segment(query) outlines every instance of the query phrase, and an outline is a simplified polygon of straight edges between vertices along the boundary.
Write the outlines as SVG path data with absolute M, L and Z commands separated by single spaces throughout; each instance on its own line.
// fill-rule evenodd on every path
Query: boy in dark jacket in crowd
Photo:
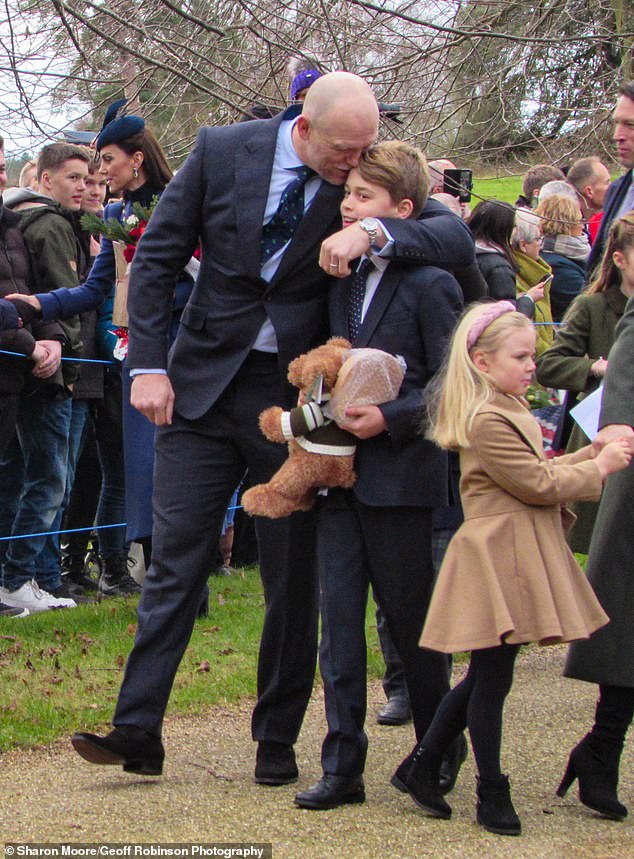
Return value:
M 40 534 L 49 531 L 63 499 L 66 481 L 71 410 L 70 392 L 78 374 L 78 366 L 72 362 L 61 363 L 61 357 L 80 357 L 79 319 L 75 318 L 61 323 L 64 332 L 61 341 L 51 341 L 47 356 L 37 367 L 20 399 L 16 435 L 0 460 L 0 534 L 18 537 Z M 31 290 L 41 292 L 78 285 L 83 263 L 83 252 L 76 233 L 71 212 L 79 210 L 89 158 L 84 149 L 66 144 L 53 144 L 43 148 L 38 159 L 39 194 L 28 193 L 25 199 L 13 196 L 11 218 L 19 211 L 18 224 L 30 257 Z M 3 561 L 0 579 L 0 600 L 9 605 L 35 612 L 77 605 L 73 600 L 64 598 L 59 570 L 42 570 L 40 558 L 47 536 L 29 536 L 0 543 Z

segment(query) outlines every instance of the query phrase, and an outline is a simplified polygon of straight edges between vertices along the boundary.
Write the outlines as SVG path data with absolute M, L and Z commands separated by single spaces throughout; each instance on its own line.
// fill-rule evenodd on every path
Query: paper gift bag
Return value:
M 127 296 L 128 297 L 129 264 L 124 257 L 125 243 L 118 241 L 112 242 L 114 252 L 116 271 L 115 291 L 112 318 L 113 323 L 117 326 L 128 328 Z

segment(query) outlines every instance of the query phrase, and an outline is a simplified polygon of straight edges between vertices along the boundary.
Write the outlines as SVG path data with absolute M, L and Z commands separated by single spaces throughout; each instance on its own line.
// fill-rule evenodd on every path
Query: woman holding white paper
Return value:
M 612 223 L 603 258 L 594 279 L 587 289 L 576 298 L 564 318 L 564 324 L 557 331 L 553 346 L 538 357 L 536 374 L 539 382 L 548 387 L 565 389 L 578 399 L 582 399 L 599 387 L 607 368 L 607 356 L 614 341 L 616 324 L 622 316 L 628 299 L 634 292 L 634 213 L 629 213 Z M 576 502 L 572 507 L 578 518 L 568 535 L 568 541 L 573 550 L 587 555 L 598 506 L 595 502 Z M 573 452 L 587 444 L 589 440 L 579 426 L 574 425 L 566 451 Z

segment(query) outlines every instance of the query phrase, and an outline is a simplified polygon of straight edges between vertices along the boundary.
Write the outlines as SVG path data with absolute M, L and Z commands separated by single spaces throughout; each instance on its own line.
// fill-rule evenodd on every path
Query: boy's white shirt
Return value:
M 368 257 L 364 256 L 360 259 L 359 267 L 365 258 L 369 259 L 373 263 L 373 267 L 370 271 L 366 283 L 366 288 L 361 315 L 361 323 L 364 320 L 382 277 L 390 262 L 388 258 L 376 255 Z

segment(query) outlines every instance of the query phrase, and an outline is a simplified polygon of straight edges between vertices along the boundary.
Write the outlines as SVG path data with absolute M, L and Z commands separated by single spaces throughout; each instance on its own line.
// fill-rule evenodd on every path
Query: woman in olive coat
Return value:
M 553 345 L 537 358 L 537 380 L 545 386 L 564 389 L 579 400 L 593 392 L 602 382 L 607 366 L 607 356 L 614 342 L 616 325 L 623 314 L 628 298 L 634 291 L 634 283 L 623 269 L 624 254 L 634 245 L 634 217 L 616 220 L 597 276 L 587 290 L 576 298 L 566 314 L 564 325 L 557 331 Z M 568 535 L 568 541 L 573 551 L 587 554 L 597 513 L 598 502 L 577 502 L 571 507 L 578 518 Z M 567 452 L 573 452 L 588 444 L 589 440 L 579 426 L 575 424 L 566 448 Z M 615 260 L 621 261 L 620 267 Z

